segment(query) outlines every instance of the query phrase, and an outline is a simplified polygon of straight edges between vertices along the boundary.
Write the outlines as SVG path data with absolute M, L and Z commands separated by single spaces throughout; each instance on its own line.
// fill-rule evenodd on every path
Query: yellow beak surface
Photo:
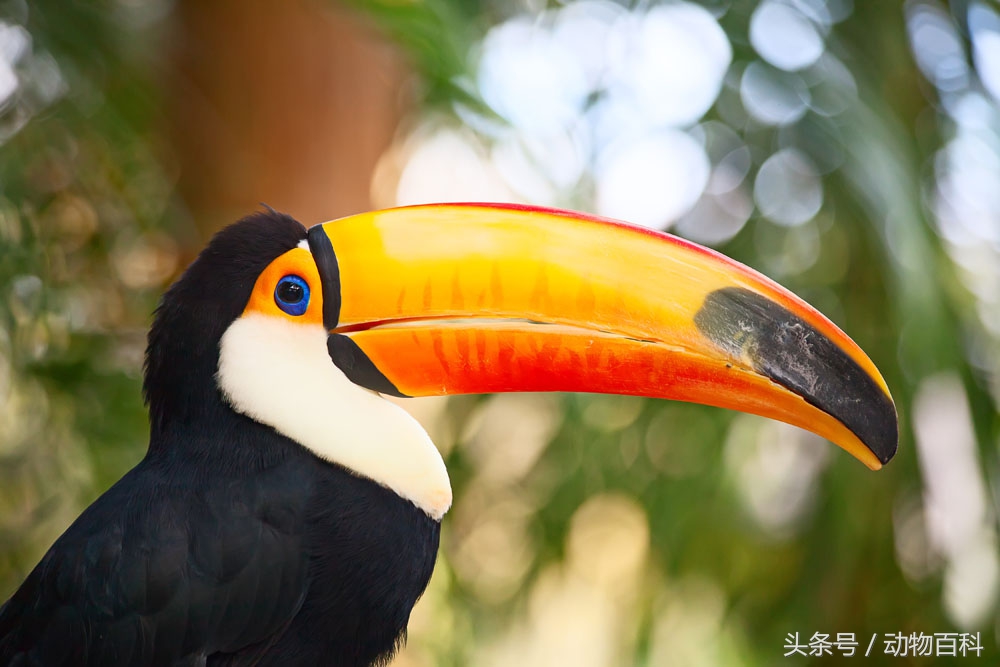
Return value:
M 884 380 L 865 353 L 828 319 L 787 290 L 749 268 L 708 249 L 662 233 L 567 211 L 501 205 L 450 204 L 409 207 L 366 213 L 318 225 L 309 231 L 310 246 L 330 246 L 336 259 L 322 267 L 331 357 L 353 381 L 375 390 L 409 396 L 518 391 L 574 391 L 638 395 L 696 402 L 762 415 L 808 429 L 844 448 L 874 470 L 895 453 L 897 437 L 896 411 Z

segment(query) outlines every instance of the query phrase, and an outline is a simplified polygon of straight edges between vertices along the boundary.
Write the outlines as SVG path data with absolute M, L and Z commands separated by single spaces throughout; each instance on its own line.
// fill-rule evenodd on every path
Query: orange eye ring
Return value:
M 294 248 L 275 259 L 259 276 L 243 314 L 256 313 L 274 317 L 284 317 L 299 323 L 323 325 L 323 314 L 322 285 L 317 267 L 310 251 L 303 248 Z M 282 290 L 287 290 L 287 294 L 283 297 Z

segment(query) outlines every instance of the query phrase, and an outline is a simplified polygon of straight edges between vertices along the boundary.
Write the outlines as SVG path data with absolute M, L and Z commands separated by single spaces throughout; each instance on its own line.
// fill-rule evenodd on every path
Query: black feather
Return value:
M 44 666 L 153 665 L 332 665 L 358 667 L 387 662 L 401 641 L 412 607 L 429 580 L 438 546 L 440 524 L 386 488 L 322 460 L 285 436 L 230 409 L 215 384 L 221 335 L 242 312 L 258 275 L 271 261 L 305 239 L 305 229 L 290 217 L 270 211 L 251 216 L 219 233 L 163 298 L 149 336 L 144 391 L 150 409 L 151 433 L 147 456 L 86 510 L 55 543 L 0 612 L 0 665 Z
M 217 233 L 184 274 L 166 293 L 157 309 L 148 339 L 144 385 L 144 397 L 149 406 L 151 427 L 155 435 L 169 418 L 172 426 L 185 422 L 198 423 L 214 417 L 207 409 L 213 406 L 212 396 L 216 391 L 214 377 L 218 362 L 218 343 L 226 329 L 243 311 L 257 278 L 270 262 L 306 238 L 306 228 L 289 216 L 273 212 L 262 212 L 247 217 Z

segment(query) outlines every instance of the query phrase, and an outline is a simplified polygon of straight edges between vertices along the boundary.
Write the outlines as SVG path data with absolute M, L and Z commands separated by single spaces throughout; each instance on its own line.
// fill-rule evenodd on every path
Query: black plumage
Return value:
M 258 275 L 271 261 L 306 238 L 305 228 L 290 218 L 273 212 L 254 215 L 219 233 L 163 299 L 150 332 L 144 389 L 150 412 L 150 444 L 145 458 L 85 511 L 55 543 L 0 612 L 0 665 L 315 665 L 360 666 L 387 662 L 403 637 L 410 610 L 429 580 L 438 546 L 440 524 L 390 490 L 321 459 L 292 440 L 228 407 L 216 384 L 220 337 L 244 308 Z

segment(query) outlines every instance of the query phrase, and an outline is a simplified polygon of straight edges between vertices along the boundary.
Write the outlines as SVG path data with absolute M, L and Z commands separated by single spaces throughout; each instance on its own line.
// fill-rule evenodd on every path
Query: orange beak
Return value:
M 505 205 L 450 204 L 409 207 L 362 214 L 314 226 L 308 239 L 324 283 L 324 313 L 332 359 L 353 382 L 384 393 L 413 396 L 520 391 L 572 391 L 638 395 L 696 402 L 762 415 L 808 429 L 841 446 L 874 470 L 893 457 L 897 444 L 897 416 L 884 379 L 864 352 L 828 319 L 787 290 L 758 273 L 715 252 L 671 236 L 573 212 Z

